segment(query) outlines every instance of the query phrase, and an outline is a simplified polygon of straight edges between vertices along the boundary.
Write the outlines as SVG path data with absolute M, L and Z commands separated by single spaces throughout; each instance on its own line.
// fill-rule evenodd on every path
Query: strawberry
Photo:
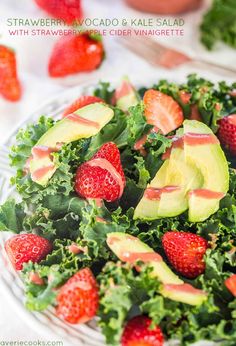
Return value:
M 82 72 L 87 72 L 91 71 L 95 69 L 101 64 L 103 57 L 104 51 L 102 42 L 96 40 L 92 38 L 87 34 L 83 33 L 84 34 L 72 35 L 63 37 L 57 41 L 53 49 L 52 53 L 50 57 L 48 69 L 50 77 L 63 77 L 68 75 L 77 73 Z
M 183 232 L 171 231 L 166 233 L 165 233 L 162 239 L 162 244 L 165 252 L 168 259 L 172 265 L 179 273 L 188 278 L 192 279 L 203 273 L 205 269 L 204 256 L 208 246 L 208 244 L 206 240 L 200 236 L 189 232 Z
M 22 270 L 23 264 L 30 261 L 38 263 L 39 262 L 46 257 L 46 256 L 52 249 L 52 244 L 46 239 L 42 237 L 35 234 L 20 234 L 12 237 L 6 241 L 5 245 L 5 249 L 11 262 L 13 266 L 16 270 Z
M 98 152 L 94 155 L 92 159 L 84 163 L 78 168 L 76 173 L 75 188 L 76 192 L 81 196 L 85 198 L 93 198 L 104 199 L 109 202 L 114 201 L 121 197 L 125 184 L 125 178 L 120 159 L 120 154 L 118 149 L 116 145 L 112 142 L 108 142 L 101 147 Z
M 232 294 L 232 295 L 236 297 L 236 274 L 231 275 L 229 278 L 228 277 L 225 281 L 225 285 Z
M 73 102 L 70 106 L 66 108 L 62 116 L 64 117 L 72 113 L 73 113 L 79 109 L 86 106 L 91 104 L 93 103 L 100 102 L 104 102 L 101 98 L 94 96 L 81 96 Z
M 35 0 L 36 4 L 50 15 L 53 17 L 64 20 L 68 25 L 72 24 L 77 20 L 82 18 L 82 15 L 81 0 Z
M 164 340 L 163 335 L 161 329 L 157 326 L 151 329 L 150 328 L 152 321 L 148 317 L 142 316 L 136 316 L 129 321 L 126 325 L 122 335 L 121 342 L 121 346 L 161 346 L 164 344 Z
M 223 146 L 227 149 L 234 155 L 236 155 L 236 114 L 232 114 L 223 118 L 218 122 L 219 126 L 218 132 L 217 134 L 220 141 Z
M 3 45 L 0 45 L 0 94 L 6 99 L 13 102 L 18 101 L 21 97 L 21 87 L 20 83 L 18 79 L 17 72 L 15 52 L 11 49 Z
M 176 129 L 181 126 L 184 120 L 183 112 L 181 108 L 177 102 L 171 97 L 161 92 L 156 90 L 150 89 L 145 92 L 143 100 L 145 107 L 145 113 L 144 113 L 148 123 L 155 126 L 157 128 L 164 134 L 166 134 Z
M 61 287 L 57 296 L 57 301 L 56 314 L 61 318 L 67 322 L 74 324 L 79 323 L 84 323 L 90 320 L 95 316 L 98 309 L 99 301 L 98 287 L 96 281 L 95 277 L 89 268 L 84 268 L 78 272 L 72 277 Z

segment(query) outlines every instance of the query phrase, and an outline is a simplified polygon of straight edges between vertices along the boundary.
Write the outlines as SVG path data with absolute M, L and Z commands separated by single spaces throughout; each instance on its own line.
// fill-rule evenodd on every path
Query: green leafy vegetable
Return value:
M 205 15 L 202 23 L 200 27 L 201 33 L 201 41 L 209 50 L 213 49 L 218 41 L 222 41 L 231 47 L 236 48 L 236 8 L 234 0 L 214 0 L 212 6 L 209 10 Z
M 225 346 L 236 346 L 236 301 L 224 284 L 225 279 L 236 272 L 236 175 L 234 170 L 230 168 L 230 188 L 227 194 L 221 201 L 219 210 L 204 222 L 190 223 L 185 213 L 173 218 L 165 218 L 146 222 L 133 219 L 134 210 L 146 187 L 163 163 L 162 156 L 172 144 L 172 139 L 152 131 L 153 126 L 147 124 L 144 114 L 144 106 L 142 102 L 130 108 L 127 114 L 113 106 L 115 116 L 97 135 L 89 139 L 83 139 L 64 145 L 59 152 L 53 154 L 57 169 L 47 186 L 43 187 L 32 181 L 27 169 L 27 161 L 31 154 L 31 150 L 40 138 L 55 122 L 42 116 L 37 124 L 30 125 L 24 130 L 20 130 L 10 154 L 11 164 L 16 170 L 16 176 L 11 179 L 22 199 L 19 203 L 12 199 L 7 200 L 0 208 L 0 229 L 4 231 L 36 233 L 50 240 L 53 245 L 53 251 L 39 263 L 28 263 L 24 265 L 22 276 L 25 285 L 26 305 L 30 310 L 42 311 L 51 305 L 55 306 L 57 290 L 73 275 L 83 267 L 90 267 L 100 284 L 100 296 L 99 323 L 109 345 L 118 345 L 126 321 L 133 316 L 142 313 L 149 315 L 155 324 L 159 324 L 167 339 L 176 339 L 184 346 L 202 339 L 218 341 Z M 147 267 L 139 273 L 127 264 L 121 264 L 105 243 L 109 232 L 124 232 L 134 235 L 160 253 L 166 261 L 161 242 L 163 234 L 171 230 L 194 232 L 208 240 L 210 246 L 205 256 L 206 269 L 204 274 L 193 280 L 183 280 L 208 293 L 208 299 L 202 306 L 194 307 L 167 299 L 159 294 L 160 283 L 150 275 L 151 269 Z M 193 107 L 198 110 L 200 118 L 217 133 L 219 119 L 236 112 L 236 97 L 232 92 L 236 87 L 236 83 L 229 85 L 222 81 L 217 87 L 212 83 L 195 75 L 190 75 L 186 83 L 180 84 L 172 83 L 162 80 L 151 87 L 173 97 L 182 107 L 185 118 L 192 118 Z M 93 156 L 101 146 L 108 141 L 114 141 L 120 150 L 122 165 L 127 179 L 122 198 L 118 202 L 98 204 L 94 201 L 88 201 L 79 197 L 74 190 L 75 173 L 78 166 Z M 94 94 L 111 104 L 114 92 L 108 83 L 100 83 Z M 37 285 L 29 280 L 32 272 L 38 274 L 43 281 L 43 285 Z M 135 144 L 146 135 L 141 152 L 135 149 Z M 71 251 L 71 245 L 76 245 L 83 250 L 76 254 Z M 182 99 L 183 91 L 188 97 L 187 103 Z M 146 87 L 139 90 L 140 95 L 145 92 Z M 229 157 L 230 161 L 234 163 L 233 158 Z

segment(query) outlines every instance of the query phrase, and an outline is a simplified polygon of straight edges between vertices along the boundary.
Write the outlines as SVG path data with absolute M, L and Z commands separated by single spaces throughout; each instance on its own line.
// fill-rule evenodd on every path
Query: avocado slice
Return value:
M 182 213 L 188 209 L 188 199 L 186 193 L 191 188 L 197 188 L 201 186 L 202 180 L 201 174 L 192 164 L 186 164 L 185 159 L 184 150 L 181 148 L 172 148 L 170 158 L 165 161 L 150 184 L 148 185 L 144 195 L 135 209 L 134 218 L 139 219 L 151 220 L 166 217 L 173 217 Z M 147 191 L 150 189 L 156 189 L 160 188 L 160 198 L 156 200 L 147 198 Z
M 172 284 L 163 284 L 160 290 L 160 292 L 163 296 L 172 300 L 184 303 L 195 306 L 199 306 L 200 305 L 205 301 L 207 300 L 207 293 L 202 290 L 194 288 L 192 285 L 184 283 L 185 284 L 178 284 L 180 285 Z
M 135 106 L 140 100 L 138 94 L 133 86 L 130 81 L 128 77 L 124 77 L 122 80 L 121 85 L 115 90 L 115 94 L 116 106 L 122 110 L 123 112 L 127 112 L 128 110 L 131 106 Z
M 194 222 L 199 222 L 205 220 L 219 209 L 219 201 L 227 192 L 229 188 L 229 171 L 227 161 L 224 153 L 217 138 L 216 137 L 208 126 L 200 122 L 196 121 L 185 120 L 184 125 L 184 147 L 185 161 L 189 164 L 195 165 L 196 168 L 201 172 L 203 179 L 201 187 L 201 191 L 197 190 L 195 192 L 196 187 L 190 189 L 190 193 L 188 194 L 189 216 L 189 221 Z
M 177 275 L 173 273 L 166 263 L 163 261 L 162 257 L 151 248 L 147 245 L 137 238 L 125 233 L 119 232 L 112 232 L 107 235 L 107 243 L 109 247 L 116 255 L 120 260 L 125 262 L 134 263 L 139 260 L 150 265 L 153 269 L 152 276 L 157 277 L 163 283 L 178 284 L 182 284 L 183 282 Z
M 207 298 L 207 294 L 203 291 L 195 288 L 189 284 L 185 284 L 177 275 L 173 273 L 166 263 L 163 261 L 162 257 L 151 248 L 136 237 L 120 232 L 112 232 L 107 235 L 107 243 L 109 247 L 116 255 L 120 260 L 126 262 L 134 264 L 138 261 L 144 262 L 153 268 L 153 270 L 150 275 L 159 279 L 162 284 L 160 288 L 160 292 L 163 296 L 172 300 L 192 305 L 201 305 Z M 136 269 L 140 270 L 140 266 Z
M 158 210 L 160 202 L 157 198 L 157 200 L 152 200 L 147 198 L 144 193 L 144 195 L 137 206 L 136 206 L 134 214 L 134 219 L 140 219 L 151 220 L 156 219 L 157 210 Z M 168 168 L 169 162 L 169 160 L 166 160 L 158 171 L 156 175 L 152 181 L 150 185 L 148 185 L 148 189 L 150 187 L 162 188 L 160 187 L 165 186 L 166 172 Z
M 223 198 L 227 191 L 229 186 L 229 178 L 228 165 L 223 151 L 220 146 L 218 139 L 206 125 L 200 122 L 191 120 L 185 120 L 183 128 L 178 134 L 181 145 L 173 145 L 169 155 L 155 177 L 147 187 L 142 198 L 136 208 L 134 214 L 135 219 L 151 220 L 166 217 L 171 217 L 179 215 L 188 209 L 188 217 L 190 222 L 198 222 L 203 221 L 219 209 L 219 200 Z M 158 190 L 158 198 L 153 198 L 153 194 L 149 193 L 151 189 Z
M 30 161 L 30 171 L 32 180 L 43 186 L 45 186 L 56 170 L 56 166 L 53 159 L 53 153 L 59 150 L 58 145 L 65 144 L 83 138 L 88 138 L 97 134 L 112 118 L 114 114 L 113 110 L 108 106 L 102 103 L 95 103 L 79 109 L 72 114 L 70 114 L 58 122 L 43 135 L 32 149 L 32 157 Z

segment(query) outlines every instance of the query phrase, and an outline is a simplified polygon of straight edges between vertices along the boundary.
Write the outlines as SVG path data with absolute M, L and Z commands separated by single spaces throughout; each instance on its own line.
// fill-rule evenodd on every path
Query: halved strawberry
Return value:
M 78 272 L 65 283 L 60 289 L 59 293 L 57 297 L 57 301 L 56 314 L 61 318 L 67 322 L 74 324 L 80 323 L 84 323 L 92 319 L 96 314 L 98 307 L 99 303 L 99 299 L 98 288 L 96 280 L 93 274 L 89 268 L 84 268 Z
M 93 103 L 100 102 L 104 102 L 101 98 L 94 96 L 81 96 L 76 100 L 68 107 L 65 110 L 62 116 L 63 117 L 64 117 L 72 113 L 73 113 L 79 109 L 86 106 L 91 104 Z
M 11 262 L 13 266 L 16 270 L 22 270 L 23 264 L 30 261 L 38 263 L 52 250 L 52 244 L 46 239 L 42 237 L 35 234 L 20 234 L 12 237 L 6 241 L 5 245 L 5 249 Z
M 160 130 L 164 135 L 176 129 L 181 126 L 184 120 L 183 112 L 180 106 L 172 97 L 161 92 L 156 90 L 150 89 L 145 92 L 143 100 L 145 107 L 145 116 L 148 123 L 154 126 Z
M 76 172 L 75 189 L 78 194 L 84 198 L 103 199 L 109 202 L 115 201 L 120 198 L 123 192 L 125 184 L 125 178 L 120 159 L 120 155 L 119 150 L 115 144 L 110 142 L 103 145 L 99 150 L 93 157 L 92 159 L 86 162 L 79 167 Z

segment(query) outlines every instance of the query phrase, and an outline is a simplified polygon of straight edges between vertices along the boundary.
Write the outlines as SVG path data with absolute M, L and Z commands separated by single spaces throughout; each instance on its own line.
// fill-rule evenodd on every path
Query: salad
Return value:
M 20 204 L 10 197 L 0 208 L 0 230 L 15 233 L 5 242 L 5 249 L 11 263 L 22 278 L 25 288 L 25 304 L 27 309 L 41 311 L 53 306 L 58 317 L 68 323 L 85 323 L 96 316 L 100 327 L 108 345 L 132 346 L 136 345 L 159 346 L 171 339 L 178 340 L 179 345 L 189 345 L 199 340 L 219 341 L 220 345 L 232 346 L 236 344 L 236 177 L 234 168 L 236 149 L 236 83 L 228 86 L 224 81 L 217 85 L 191 74 L 183 85 L 162 80 L 152 86 L 136 90 L 127 78 L 123 79 L 119 87 L 114 90 L 108 83 L 99 83 L 93 95 L 82 96 L 64 111 L 59 121 L 42 115 L 36 124 L 31 124 L 17 133 L 15 145 L 11 148 L 10 157 L 11 164 L 16 170 L 16 174 L 11 180 L 21 198 Z

